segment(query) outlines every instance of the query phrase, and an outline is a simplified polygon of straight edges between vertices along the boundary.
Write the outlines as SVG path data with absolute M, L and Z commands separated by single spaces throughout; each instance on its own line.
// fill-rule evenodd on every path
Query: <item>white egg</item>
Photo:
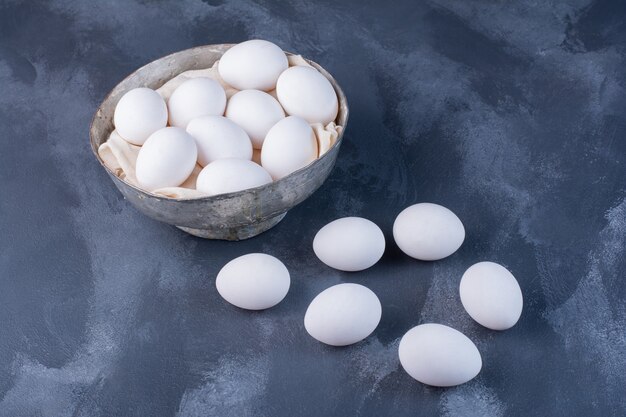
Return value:
M 480 262 L 469 267 L 463 275 L 460 284 L 460 299 L 467 313 L 478 323 L 493 330 L 506 330 L 515 325 L 521 316 L 523 305 L 523 299 L 520 287 L 514 276 L 505 268 L 497 263 L 489 262 Z
M 226 116 L 244 129 L 250 138 L 254 148 L 261 149 L 265 138 L 268 132 L 278 121 L 282 120 L 285 116 L 283 109 L 276 99 L 267 93 L 257 90 L 242 90 L 235 94 L 229 99 L 226 111 Z
M 482 365 L 481 355 L 472 341 L 462 333 L 452 328 L 439 324 L 430 323 L 417 326 L 408 331 L 402 338 L 399 345 L 399 357 L 401 365 L 410 376 L 425 384 L 440 387 L 449 387 L 465 383 L 474 378 L 480 372 Z
M 327 265 L 333 268 L 345 271 L 358 271 L 366 269 L 372 266 L 381 259 L 385 249 L 385 238 L 380 228 L 374 223 L 369 220 L 358 217 L 346 217 L 332 221 L 319 230 L 313 241 L 313 249 L 318 258 Z
M 239 90 L 254 89 L 268 91 L 274 89 L 279 75 L 288 68 L 288 61 L 286 55 L 277 45 L 265 40 L 249 40 L 236 45 L 226 51 L 219 61 L 218 68 L 219 74 L 225 82 Z
M 304 119 L 294 116 L 290 116 L 281 120 L 272 127 L 267 134 L 263 143 L 261 154 L 261 163 L 266 170 L 270 173 L 275 180 L 283 177 L 297 170 L 306 166 L 316 159 L 318 154 L 317 141 L 312 128 Z
M 115 128 L 118 134 L 129 143 L 142 146 L 151 134 L 167 125 L 168 115 L 166 103 L 160 95 L 154 90 L 147 88 L 135 88 L 124 94 L 117 104 L 114 113 L 114 122 Z
M 168 100 L 169 120 L 171 126 L 186 128 L 188 123 L 193 119 L 201 116 L 210 115 L 223 115 L 226 104 L 226 95 L 222 86 L 216 81 L 210 78 L 204 77 L 198 77 L 187 80 L 175 89 Z
M 159 188 L 180 186 L 190 175 L 196 165 L 197 155 L 197 149 L 194 139 L 185 130 L 174 127 L 165 127 L 153 133 L 140 148 L 136 162 L 136 178 L 140 185 L 149 190 L 154 190 Z
M 248 136 L 242 128 L 232 121 L 222 116 L 203 116 L 190 121 L 186 130 L 196 141 L 198 149 L 198 161 L 201 166 L 205 166 L 211 162 L 220 159 L 235 158 L 251 160 L 253 152 L 251 141 Z
M 307 309 L 304 320 L 304 324 L 307 331 L 312 337 L 326 344 L 336 346 L 344 346 L 359 342 L 369 336 L 377 327 L 381 319 L 382 309 L 379 299 L 370 289 L 359 284 L 345 283 L 333 286 L 323 291 L 315 297 Z
M 419 203 L 404 209 L 397 217 L 393 226 L 393 236 L 399 248 L 406 254 L 416 259 L 429 261 L 442 259 L 454 253 L 463 243 L 465 236 L 465 229 L 459 218 L 450 210 L 440 205 L 429 203 Z
M 212 162 L 202 169 L 197 179 L 196 185 L 196 189 L 210 196 L 226 193 L 235 192 L 257 187 L 272 182 L 272 179 L 268 172 L 261 166 L 249 160 L 232 158 L 230 159 L 220 159 Z
M 334 89 L 328 79 L 315 69 L 311 67 L 301 66 L 294 66 L 284 71 L 280 76 L 277 82 L 276 91 L 277 96 L 280 103 L 288 114 L 301 117 L 310 123 L 321 123 L 325 125 L 336 119 L 338 111 L 338 100 Z
M 217 275 L 216 286 L 219 293 L 226 301 L 240 308 L 251 310 L 263 310 L 274 306 L 284 299 L 290 287 L 290 275 L 284 264 L 275 257 L 261 253 L 251 253 L 234 259 L 226 264 Z

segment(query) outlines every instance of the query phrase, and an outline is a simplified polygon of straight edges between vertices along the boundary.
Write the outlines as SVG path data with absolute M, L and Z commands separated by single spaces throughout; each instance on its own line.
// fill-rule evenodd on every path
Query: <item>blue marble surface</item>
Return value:
M 624 259 L 626 239 L 626 2 L 614 0 L 529 1 L 256 1 L 0 1 L 0 416 L 185 416 L 448 416 L 626 416 L 626 263 Z M 323 64 L 343 86 L 351 105 L 351 118 L 335 171 L 321 189 L 267 233 L 242 243 L 203 241 L 142 216 L 123 200 L 91 153 L 87 136 L 91 116 L 107 92 L 133 69 L 169 53 L 197 45 L 240 41 L 262 37 Z M 485 367 L 475 380 L 454 389 L 434 389 L 415 382 L 401 368 L 396 357 L 399 338 L 412 326 L 429 321 L 448 324 L 466 333 L 481 350 Z M 339 282 L 359 282 L 380 295 L 383 319 L 375 334 L 357 345 L 341 349 L 324 346 L 307 336 L 302 324 L 308 302 L 322 289 Z M 459 304 L 458 283 L 465 268 L 481 259 L 502 263 L 517 276 L 525 296 L 525 308 L 519 324 L 507 332 L 492 332 L 474 323 Z M 292 272 L 292 287 L 286 300 L 268 312 L 250 313 L 229 306 L 216 294 L 214 275 L 229 259 L 256 250 L 281 258 Z M 437 263 L 418 262 L 403 255 L 392 242 L 391 225 L 400 209 L 421 200 L 440 203 L 454 210 L 466 225 L 467 241 L 455 255 Z M 358 275 L 331 270 L 315 258 L 311 244 L 316 231 L 332 219 L 354 214 L 376 221 L 385 231 L 388 247 L 382 262 Z

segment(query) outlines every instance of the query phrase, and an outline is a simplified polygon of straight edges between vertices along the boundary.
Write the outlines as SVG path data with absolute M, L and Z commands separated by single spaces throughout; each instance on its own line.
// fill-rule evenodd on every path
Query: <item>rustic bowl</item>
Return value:
M 330 174 L 337 157 L 348 118 L 348 107 L 345 95 L 333 77 L 315 62 L 307 61 L 322 73 L 333 85 L 339 100 L 339 112 L 336 122 L 343 127 L 336 142 L 329 151 L 307 166 L 283 178 L 266 185 L 243 191 L 193 199 L 176 199 L 152 194 L 124 181 L 107 168 L 98 153 L 99 146 L 106 141 L 114 128 L 112 119 L 115 107 L 122 95 L 131 89 L 138 87 L 158 88 L 166 82 L 184 71 L 211 67 L 233 44 L 220 44 L 196 47 L 169 55 L 145 65 L 127 77 L 111 91 L 96 111 L 90 129 L 90 142 L 94 154 L 125 198 L 141 212 L 152 218 L 175 226 L 190 234 L 209 239 L 242 240 L 258 235 L 279 223 L 284 217 L 289 209 L 302 202 L 318 189 Z

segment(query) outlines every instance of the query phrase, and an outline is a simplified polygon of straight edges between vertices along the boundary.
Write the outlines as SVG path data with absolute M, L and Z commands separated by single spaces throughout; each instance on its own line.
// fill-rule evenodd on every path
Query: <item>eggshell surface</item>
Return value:
M 143 145 L 147 139 L 151 134 L 167 125 L 168 113 L 166 104 L 162 97 L 155 91 L 149 88 L 135 88 L 124 94 L 117 104 L 114 113 L 114 123 L 117 133 L 128 142 L 135 145 Z
M 514 276 L 505 268 L 497 263 L 489 262 L 480 262 L 469 267 L 463 275 L 460 284 L 460 296 L 462 304 L 469 315 L 478 323 L 490 329 L 497 330 L 505 330 L 514 326 L 520 318 L 523 307 L 523 299 L 520 287 Z
M 369 220 L 358 217 L 346 217 L 332 221 L 319 230 L 313 241 L 313 249 L 318 258 L 327 265 L 333 268 L 344 271 L 358 271 L 366 269 L 372 266 L 380 260 L 385 250 L 385 238 L 380 228 L 374 223 Z
M 288 61 L 286 55 L 277 45 L 265 40 L 250 40 L 238 44 L 226 51 L 219 61 L 218 68 L 219 73 L 224 81 L 239 90 L 252 89 L 267 91 L 274 89 L 279 75 L 288 68 Z
M 336 119 L 338 111 L 338 101 L 337 96 L 330 82 L 315 68 L 303 66 L 293 66 L 283 72 L 278 79 L 276 87 L 276 93 L 280 103 L 289 115 L 301 117 L 309 123 L 321 123 L 325 125 Z
M 249 160 L 230 158 L 232 159 L 220 159 L 213 162 L 204 167 L 198 176 L 196 183 L 196 189 L 210 196 L 220 194 L 240 191 L 260 186 L 271 182 L 272 178 L 264 168 Z
M 317 141 L 312 128 L 304 119 L 293 116 L 289 116 L 276 123 L 268 132 L 263 143 L 261 154 L 261 164 L 271 175 L 274 180 L 279 179 L 297 170 L 306 166 L 317 158 L 318 152 Z
M 187 126 L 186 130 L 196 141 L 198 149 L 198 161 L 201 166 L 205 166 L 214 161 L 220 159 L 235 158 L 251 160 L 253 149 L 250 139 L 243 129 L 232 121 L 222 116 L 202 116 L 191 121 Z
M 254 148 L 261 149 L 265 138 L 270 129 L 278 122 L 285 117 L 284 111 L 278 101 L 270 95 L 262 91 L 256 90 L 242 90 L 232 96 L 228 102 L 225 116 L 243 128 L 250 138 Z
M 287 295 L 290 285 L 290 275 L 284 264 L 275 257 L 261 253 L 251 253 L 234 259 L 226 264 L 217 275 L 216 286 L 219 293 L 226 301 L 240 308 L 251 310 L 262 310 L 275 306 Z
M 449 256 L 457 250 L 463 242 L 465 237 L 465 229 L 459 218 L 450 210 L 440 205 L 429 203 L 419 203 L 404 209 L 397 217 L 393 226 L 393 234 L 395 242 L 404 253 L 414 258 L 427 261 L 438 260 Z
M 430 323 L 417 326 L 408 331 L 402 338 L 399 345 L 399 357 L 401 365 L 410 376 L 425 384 L 440 387 L 449 387 L 465 383 L 474 378 L 480 371 L 482 367 L 481 355 L 473 342 L 462 333 L 450 327 L 439 324 Z
M 336 346 L 344 346 L 359 342 L 369 336 L 376 328 L 381 320 L 382 308 L 378 297 L 368 288 L 358 284 L 345 283 L 333 286 L 323 291 L 315 297 L 307 309 L 304 320 L 305 329 L 312 337 L 325 344 Z
M 172 127 L 165 127 L 153 133 L 146 141 L 139 151 L 136 162 L 136 178 L 140 185 L 149 190 L 154 190 L 159 188 L 179 186 L 187 179 L 195 167 L 197 158 L 197 149 L 194 139 L 183 129 Z
M 226 95 L 224 90 L 218 82 L 210 78 L 204 77 L 196 77 L 188 80 L 184 82 L 174 90 L 167 103 L 169 114 L 169 122 L 171 126 L 185 128 L 192 119 L 202 116 L 211 115 L 223 115 L 226 105 Z

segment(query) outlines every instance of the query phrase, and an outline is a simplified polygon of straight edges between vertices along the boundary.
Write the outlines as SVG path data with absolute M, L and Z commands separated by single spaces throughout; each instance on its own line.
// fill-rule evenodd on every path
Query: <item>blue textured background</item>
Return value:
M 0 416 L 447 416 L 622 416 L 626 414 L 626 261 L 626 140 L 626 2 L 615 0 L 525 1 L 307 1 L 279 2 L 164 1 L 0 1 Z M 238 243 L 204 241 L 145 218 L 123 200 L 92 155 L 88 145 L 88 125 L 97 105 L 115 84 L 134 69 L 161 56 L 197 45 L 239 41 L 262 37 L 319 62 L 337 78 L 349 98 L 352 114 L 337 166 L 329 180 L 312 198 L 290 212 L 279 226 L 258 238 Z M 454 389 L 433 389 L 415 382 L 401 370 L 397 358 L 398 339 L 413 325 L 433 321 L 451 325 L 469 335 L 482 353 L 485 367 L 475 380 Z M 379 294 L 383 307 L 383 320 L 373 337 L 344 349 L 325 347 L 306 335 L 302 322 L 307 303 L 322 289 L 340 282 L 360 282 Z M 465 268 L 482 259 L 505 264 L 521 282 L 526 306 L 518 326 L 501 334 L 479 327 L 464 312 L 458 298 L 457 285 Z M 220 299 L 213 284 L 217 272 L 230 258 L 255 250 L 280 257 L 292 272 L 292 289 L 282 304 L 266 312 L 252 313 L 233 308 Z M 422 201 L 438 202 L 454 210 L 467 226 L 467 241 L 456 254 L 438 263 L 420 263 L 401 254 L 389 235 L 395 215 L 407 205 Z M 315 232 L 328 221 L 347 215 L 361 215 L 378 223 L 386 233 L 388 249 L 381 263 L 361 274 L 332 271 L 316 259 L 310 246 Z

